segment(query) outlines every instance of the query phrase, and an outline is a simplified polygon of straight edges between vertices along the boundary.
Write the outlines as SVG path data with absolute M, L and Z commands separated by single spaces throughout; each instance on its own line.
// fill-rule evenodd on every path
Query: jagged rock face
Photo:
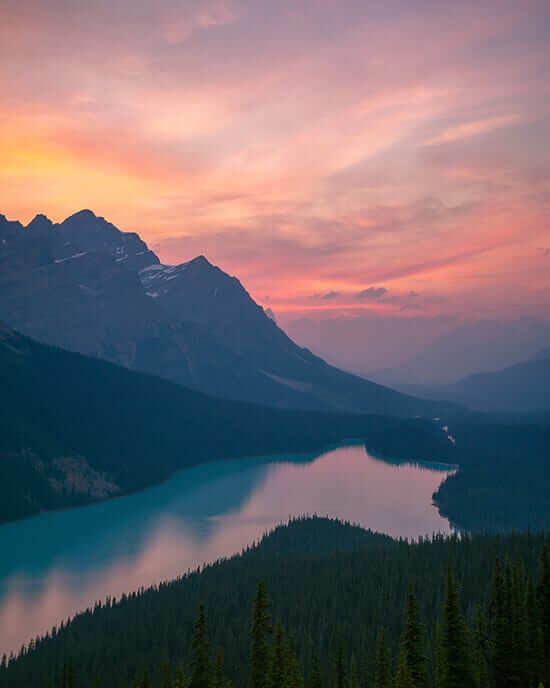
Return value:
M 122 232 L 112 224 L 101 217 L 96 217 L 90 210 L 83 210 L 69 217 L 58 226 L 59 233 L 70 245 L 76 245 L 83 251 L 100 251 L 108 253 L 121 266 L 131 270 L 139 270 L 149 265 L 159 263 L 159 259 L 147 246 L 136 233 Z
M 324 407 L 269 378 L 196 323 L 173 317 L 160 305 L 149 287 L 144 288 L 138 270 L 144 275 L 183 269 L 160 266 L 158 258 L 136 234 L 120 232 L 111 224 L 84 210 L 56 226 L 43 216 L 38 216 L 25 228 L 19 223 L 2 222 L 6 242 L 0 244 L 0 318 L 10 326 L 33 338 L 71 350 L 100 357 L 128 367 L 162 376 L 217 396 L 246 400 L 257 400 L 279 406 Z
M 306 381 L 310 378 L 307 369 L 317 359 L 308 350 L 298 347 L 253 300 L 237 278 L 230 276 L 212 264 L 202 255 L 179 266 L 153 266 L 142 271 L 140 275 L 146 291 L 174 318 L 199 324 L 212 335 L 222 340 L 227 347 L 237 354 L 243 356 L 257 368 L 273 375 L 291 377 L 298 376 L 298 381 Z
M 152 326 L 160 325 L 161 319 L 142 290 L 137 275 L 115 266 L 110 258 L 103 254 L 82 252 L 70 257 L 38 265 L 27 271 L 5 271 L 0 278 L 0 284 L 3 319 L 15 328 L 39 340 L 87 354 L 100 356 L 121 364 L 132 366 L 135 360 L 136 342 L 145 336 Z
M 0 246 L 5 244 L 9 241 L 11 241 L 19 235 L 23 228 L 20 222 L 16 221 L 8 221 L 4 215 L 0 214 Z
M 416 400 L 340 371 L 295 344 L 251 297 L 239 282 L 201 256 L 176 266 L 163 265 L 137 234 L 124 232 L 86 209 L 57 224 L 38 214 L 27 227 L 0 216 L 0 318 L 9 326 L 39 340 L 167 378 L 217 396 L 283 407 L 391 413 L 401 415 L 434 414 L 430 403 Z
M 55 224 L 43 214 L 39 214 L 25 227 L 17 221 L 10 222 L 0 214 L 0 246 L 6 251 L 21 253 L 30 250 L 32 255 L 36 256 L 36 246 L 41 245 L 46 252 L 40 262 L 46 263 L 55 260 L 62 260 L 83 252 L 105 253 L 109 255 L 120 265 L 130 270 L 137 271 L 148 265 L 158 263 L 159 259 L 135 233 L 123 232 L 101 217 L 97 217 L 90 210 L 83 210 L 69 217 L 60 224 Z
M 55 225 L 44 216 L 38 216 L 26 227 L 19 225 L 0 248 L 0 316 L 7 324 L 39 340 L 83 353 L 102 357 L 127 366 L 134 366 L 138 343 L 153 335 L 167 320 L 144 293 L 136 269 L 128 269 L 124 266 L 133 262 L 141 266 L 140 256 L 150 262 L 158 259 L 149 251 L 144 243 L 130 235 L 131 239 L 103 220 L 87 212 L 72 217 L 60 225 Z M 93 224 L 97 225 L 97 242 L 93 241 Z

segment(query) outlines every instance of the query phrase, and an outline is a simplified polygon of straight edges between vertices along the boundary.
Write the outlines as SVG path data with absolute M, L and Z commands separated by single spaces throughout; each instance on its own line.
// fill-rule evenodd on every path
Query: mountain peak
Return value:
M 52 221 L 45 215 L 39 212 L 33 219 L 26 227 L 27 230 L 31 229 L 42 228 L 48 227 L 49 228 L 53 226 Z
M 69 220 L 78 219 L 99 219 L 91 210 L 87 209 L 83 209 L 78 211 L 67 217 L 65 221 Z
M 189 261 L 189 265 L 199 265 L 208 266 L 212 267 L 212 265 L 208 259 L 203 255 L 202 254 Z
M 4 244 L 8 238 L 12 238 L 17 235 L 23 228 L 22 224 L 18 221 L 11 221 L 7 219 L 5 215 L 0 214 L 0 238 Z

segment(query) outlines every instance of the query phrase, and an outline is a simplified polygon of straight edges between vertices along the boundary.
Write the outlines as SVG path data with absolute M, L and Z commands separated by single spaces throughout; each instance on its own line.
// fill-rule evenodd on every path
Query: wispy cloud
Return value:
M 521 122 L 523 118 L 518 114 L 505 115 L 485 118 L 468 122 L 463 122 L 446 128 L 436 136 L 428 141 L 427 144 L 431 145 L 450 142 L 465 138 L 476 136 L 498 129 L 508 127 Z
M 319 298 L 326 301 L 328 300 L 332 300 L 336 299 L 340 297 L 340 293 L 335 291 L 330 291 L 328 292 L 317 296 Z
M 550 5 L 542 0 L 501 0 L 498 13 L 488 12 L 486 3 L 396 1 L 368 8 L 358 0 L 314 3 L 310 8 L 285 0 L 275 4 L 262 0 L 160 0 L 154 4 L 121 0 L 69 4 L 66 0 L 7 0 L 0 24 L 0 62 L 2 69 L 0 148 L 0 211 L 27 221 L 40 210 L 58 220 L 81 207 L 91 207 L 125 229 L 139 231 L 167 260 L 178 261 L 202 252 L 243 280 L 253 295 L 270 294 L 278 313 L 303 307 L 327 308 L 374 310 L 412 308 L 411 291 L 422 295 L 413 306 L 438 312 L 505 312 L 512 297 L 546 310 L 550 279 L 546 264 L 550 215 L 550 105 L 548 49 L 550 38 Z
M 356 298 L 362 301 L 374 301 L 378 300 L 389 292 L 385 287 L 372 287 L 372 286 L 362 290 L 355 294 L 355 298 Z

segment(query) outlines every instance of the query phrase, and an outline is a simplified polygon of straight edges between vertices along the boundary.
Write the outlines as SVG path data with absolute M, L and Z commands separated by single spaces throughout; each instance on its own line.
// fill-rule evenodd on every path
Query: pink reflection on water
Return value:
M 248 497 L 218 514 L 211 503 L 202 516 L 200 505 L 209 500 L 209 496 L 234 484 L 235 474 L 227 473 L 198 484 L 195 490 L 186 494 L 185 503 L 194 498 L 200 507 L 198 515 L 180 512 L 177 503 L 155 515 L 152 526 L 148 520 L 136 551 L 130 551 L 125 542 L 114 543 L 108 557 L 90 570 L 54 564 L 46 571 L 33 575 L 22 570 L 14 571 L 3 580 L 5 592 L 0 598 L 0 654 L 18 648 L 21 644 L 107 596 L 119 596 L 175 577 L 204 563 L 232 555 L 259 538 L 268 529 L 292 516 L 310 513 L 339 517 L 394 536 L 407 537 L 450 531 L 448 522 L 441 518 L 432 504 L 432 495 L 445 476 L 444 472 L 423 469 L 416 466 L 388 464 L 370 457 L 360 445 L 331 450 L 310 463 L 274 462 L 265 467 L 256 482 L 251 481 Z M 240 463 L 240 483 L 247 479 Z M 250 471 L 257 470 L 257 465 L 250 461 Z M 51 538 L 62 537 L 61 533 L 51 532 Z M 139 497 L 128 497 L 139 505 Z
M 241 525 L 248 522 L 261 524 L 264 528 L 294 515 L 313 514 L 335 516 L 396 537 L 412 538 L 437 532 L 447 533 L 451 530 L 448 521 L 442 518 L 432 503 L 432 495 L 447 473 L 407 464 L 392 465 L 366 455 L 362 447 L 353 446 L 339 448 L 325 454 L 312 464 L 275 464 L 271 466 L 268 478 L 260 488 L 253 493 L 238 514 L 227 514 L 223 519 Z

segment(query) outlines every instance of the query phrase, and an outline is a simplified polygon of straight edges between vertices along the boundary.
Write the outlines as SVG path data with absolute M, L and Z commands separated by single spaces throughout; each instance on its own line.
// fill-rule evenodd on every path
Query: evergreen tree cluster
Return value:
M 550 559 L 547 536 L 526 533 L 504 536 L 438 537 L 412 542 L 391 540 L 350 525 L 320 518 L 303 518 L 283 526 L 240 555 L 194 572 L 176 581 L 98 605 L 22 649 L 17 657 L 4 658 L 0 666 L 0 686 L 14 688 L 235 688 L 537 688 L 550 685 Z

